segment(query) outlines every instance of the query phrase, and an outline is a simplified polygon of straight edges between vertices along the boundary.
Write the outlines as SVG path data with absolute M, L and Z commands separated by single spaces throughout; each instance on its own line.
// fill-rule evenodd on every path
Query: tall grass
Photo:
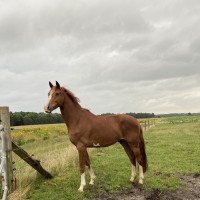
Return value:
M 39 125 L 37 126 L 31 126 L 17 127 L 17 129 L 14 129 L 11 134 L 14 141 L 20 145 L 26 151 L 36 159 L 41 161 L 41 165 L 54 176 L 55 176 L 65 167 L 73 160 L 76 150 L 69 141 L 67 134 L 67 130 L 65 125 Z M 13 152 L 13 159 L 15 162 L 15 166 L 16 170 L 14 174 L 17 180 L 17 189 L 10 197 L 10 199 L 24 199 L 27 192 L 33 185 L 38 176 L 37 172 L 31 167 L 16 155 Z

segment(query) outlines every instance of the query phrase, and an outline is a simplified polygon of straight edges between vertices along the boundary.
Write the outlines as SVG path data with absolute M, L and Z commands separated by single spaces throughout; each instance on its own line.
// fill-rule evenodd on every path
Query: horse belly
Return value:
M 90 147 L 106 147 L 114 144 L 120 140 L 121 139 L 117 133 L 113 131 L 114 132 L 109 132 L 105 131 L 104 133 L 103 131 L 97 134 L 91 135 L 90 140 L 89 138 Z

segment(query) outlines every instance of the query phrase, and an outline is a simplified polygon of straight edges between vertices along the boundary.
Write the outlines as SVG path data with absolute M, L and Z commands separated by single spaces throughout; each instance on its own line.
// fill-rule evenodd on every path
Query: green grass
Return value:
M 149 169 L 145 176 L 145 180 L 143 188 L 147 190 L 157 189 L 162 190 L 173 190 L 183 186 L 179 176 L 186 174 L 200 173 L 200 161 L 199 157 L 200 153 L 200 117 L 180 117 L 178 118 L 164 118 L 154 127 L 145 132 L 145 138 L 147 150 L 147 154 L 149 163 Z M 97 178 L 94 186 L 87 185 L 85 188 L 84 193 L 79 193 L 77 192 L 80 182 L 80 178 L 78 166 L 78 156 L 75 150 L 73 151 L 70 157 L 53 164 L 54 167 L 49 167 L 49 170 L 53 172 L 54 176 L 53 180 L 46 180 L 40 177 L 36 178 L 32 181 L 31 188 L 26 199 L 39 200 L 37 199 L 49 200 L 60 199 L 58 200 L 71 199 L 92 199 L 105 191 L 111 193 L 121 192 L 123 190 L 128 190 L 133 186 L 129 183 L 130 173 L 130 163 L 124 151 L 120 145 L 116 143 L 116 145 L 100 150 L 102 151 L 96 150 L 90 151 L 92 164 Z M 49 152 L 59 151 L 54 155 L 59 155 L 63 158 L 71 146 L 69 140 L 64 136 L 60 136 L 62 139 L 57 138 L 57 141 L 51 139 L 40 141 L 41 148 L 37 149 L 37 144 L 34 142 L 25 145 L 27 149 L 36 151 L 36 154 L 43 155 L 42 160 L 45 160 L 45 152 Z M 89 176 L 87 172 L 87 184 L 89 181 Z
M 199 157 L 200 153 L 200 117 L 180 117 L 178 118 L 169 118 L 165 119 L 159 124 L 154 128 L 148 131 L 145 136 L 147 144 L 147 151 L 149 162 L 149 170 L 146 176 L 145 188 L 156 189 L 175 189 L 181 186 L 181 182 L 179 176 L 185 174 L 192 174 L 200 172 L 200 161 Z M 161 123 L 163 122 L 169 122 L 167 123 Z

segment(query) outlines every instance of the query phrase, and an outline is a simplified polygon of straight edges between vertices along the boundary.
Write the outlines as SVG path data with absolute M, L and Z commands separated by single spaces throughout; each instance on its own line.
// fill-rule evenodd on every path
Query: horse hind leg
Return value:
M 120 140 L 119 142 L 123 147 L 131 162 L 131 176 L 130 181 L 133 182 L 134 182 L 136 175 L 136 161 L 135 156 L 133 152 L 128 143 L 124 140 Z
M 143 168 L 139 163 L 139 183 L 142 184 L 143 184 L 144 180 L 144 177 Z
M 132 149 L 133 152 L 136 158 L 137 164 L 138 162 L 139 174 L 139 183 L 142 184 L 143 184 L 144 176 L 143 169 L 142 164 L 143 166 L 141 151 L 140 152 L 140 147 L 136 145 L 130 144 L 129 144 L 131 149 Z
M 87 150 L 86 151 L 86 166 L 88 166 L 90 177 L 90 182 L 89 183 L 90 185 L 94 185 L 94 180 L 96 177 L 94 173 L 93 169 L 91 165 L 89 156 Z

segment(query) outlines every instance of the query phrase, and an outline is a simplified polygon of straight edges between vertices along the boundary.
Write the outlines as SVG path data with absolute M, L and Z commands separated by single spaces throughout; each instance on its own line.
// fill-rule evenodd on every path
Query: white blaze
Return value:
M 49 94 L 48 99 L 46 103 L 45 104 L 45 109 L 47 110 L 49 103 L 52 97 L 52 93 L 50 93 L 50 96 Z

